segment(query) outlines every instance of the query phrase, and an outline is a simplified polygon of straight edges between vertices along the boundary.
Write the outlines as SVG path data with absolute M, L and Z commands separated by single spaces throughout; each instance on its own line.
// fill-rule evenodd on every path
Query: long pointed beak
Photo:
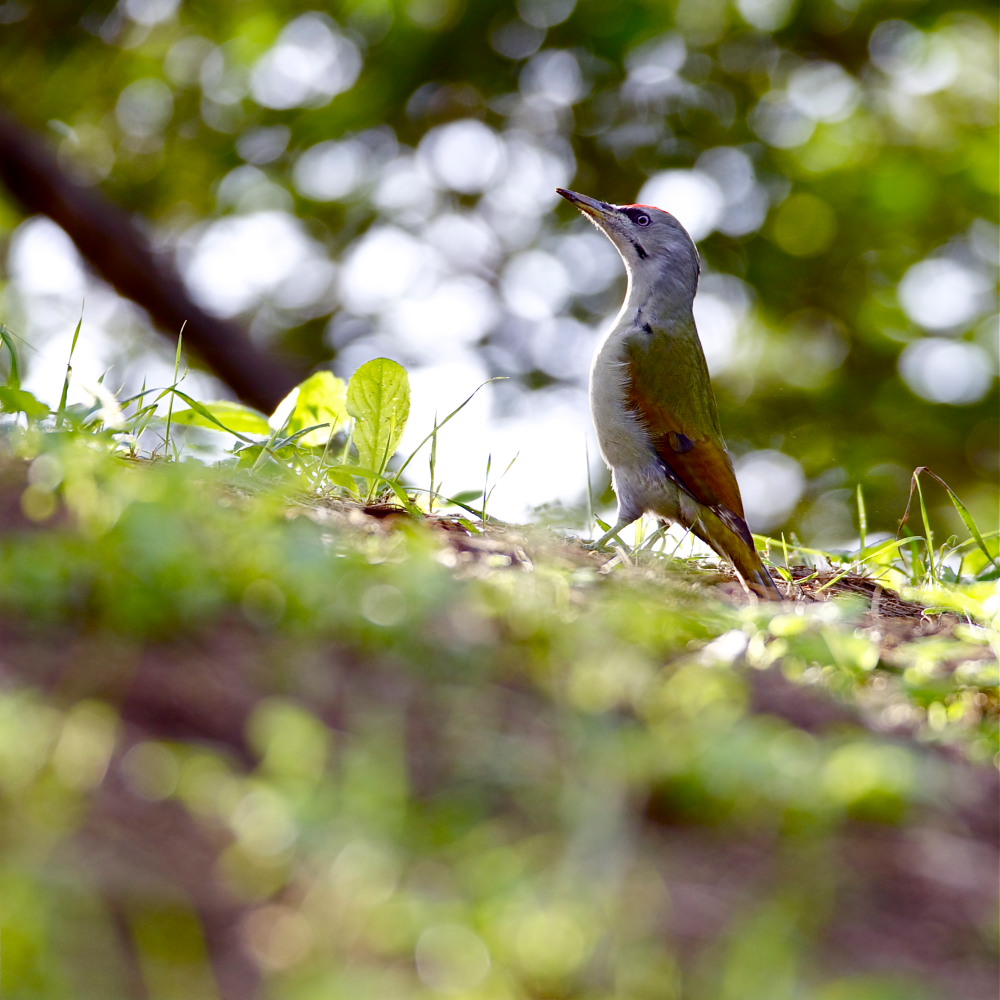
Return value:
M 608 204 L 570 190 L 561 188 L 556 188 L 557 193 L 590 217 L 596 220 L 605 220 L 614 215 L 614 207 Z

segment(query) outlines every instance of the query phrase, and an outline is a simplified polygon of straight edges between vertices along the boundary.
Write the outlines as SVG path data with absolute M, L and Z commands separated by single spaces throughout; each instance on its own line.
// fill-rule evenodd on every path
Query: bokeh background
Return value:
M 997 518 L 997 18 L 992 2 L 826 0 L 359 0 L 313 5 L 295 0 L 183 3 L 178 0 L 6 0 L 0 4 L 0 99 L 10 113 L 50 143 L 66 168 L 136 216 L 156 247 L 170 249 L 193 297 L 209 311 L 245 325 L 256 342 L 307 368 L 329 366 L 346 377 L 372 356 L 390 356 L 410 368 L 415 393 L 408 445 L 486 380 L 499 375 L 441 435 L 437 474 L 448 492 L 482 487 L 490 465 L 492 513 L 581 524 L 588 476 L 611 499 L 590 431 L 585 386 L 592 349 L 624 293 L 624 270 L 610 245 L 553 192 L 559 184 L 614 202 L 653 202 L 677 214 L 700 245 L 705 267 L 696 313 L 753 528 L 832 547 L 856 539 L 855 488 L 863 486 L 871 530 L 895 531 L 914 467 L 927 465 L 949 482 L 987 529 Z M 28 388 L 56 403 L 76 322 L 84 318 L 74 369 L 79 392 L 102 376 L 111 388 L 170 382 L 176 331 L 153 331 L 145 314 L 96 278 L 64 232 L 43 216 L 30 217 L 0 188 L 0 318 L 22 341 Z M 228 395 L 224 386 L 196 373 L 187 388 L 202 400 Z M 949 525 L 956 517 L 943 494 L 930 500 Z

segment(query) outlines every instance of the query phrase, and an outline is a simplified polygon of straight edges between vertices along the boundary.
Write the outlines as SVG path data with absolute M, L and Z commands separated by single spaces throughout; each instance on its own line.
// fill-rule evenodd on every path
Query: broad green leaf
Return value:
M 358 497 L 358 486 L 353 475 L 349 472 L 336 465 L 332 465 L 325 468 L 325 475 L 331 484 L 343 490 L 353 497 Z
M 450 502 L 457 504 L 469 504 L 483 496 L 483 491 L 481 490 L 467 490 L 446 498 Z
M 257 410 L 236 402 L 223 400 L 202 403 L 201 408 L 211 416 L 193 408 L 173 412 L 171 422 L 184 425 L 207 427 L 214 430 L 227 429 L 238 432 L 259 435 L 268 435 L 270 431 L 266 417 Z
M 344 381 L 328 370 L 314 373 L 289 394 L 276 409 L 271 419 L 271 428 L 284 430 L 288 435 L 293 435 L 307 428 L 315 428 L 298 439 L 301 445 L 311 447 L 323 447 L 336 430 L 348 421 L 347 388 Z M 291 408 L 291 412 L 286 424 L 283 417 Z
M 252 468 L 261 456 L 264 450 L 262 445 L 258 444 L 253 444 L 240 448 L 236 454 L 238 467 L 243 468 Z
M 410 393 L 407 373 L 401 365 L 389 359 L 379 358 L 366 363 L 353 376 L 347 389 L 347 409 L 356 422 L 353 439 L 358 452 L 360 465 L 382 473 L 388 461 L 394 453 L 408 418 L 410 405 Z
M 37 420 L 48 416 L 50 412 L 49 407 L 40 401 L 31 393 L 26 390 L 3 385 L 0 389 L 0 408 L 5 412 L 24 412 L 29 419 Z

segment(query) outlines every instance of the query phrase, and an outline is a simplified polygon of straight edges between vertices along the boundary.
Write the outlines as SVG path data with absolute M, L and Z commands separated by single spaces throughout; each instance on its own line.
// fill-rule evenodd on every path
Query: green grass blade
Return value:
M 8 328 L 2 323 L 0 323 L 0 343 L 8 352 L 10 359 L 10 366 L 7 383 L 10 388 L 15 389 L 20 389 L 20 372 L 18 355 L 14 342 L 14 336 Z
M 508 380 L 506 376 L 498 376 L 487 380 L 481 384 L 460 404 L 439 423 L 436 422 L 431 432 L 423 438 L 401 465 L 397 473 L 397 477 L 401 477 L 403 473 L 417 453 L 434 437 L 435 441 L 437 433 L 472 400 L 481 389 L 493 382 Z
M 428 514 L 433 513 L 436 491 L 438 485 L 435 481 L 436 473 L 438 439 L 437 435 L 439 427 L 437 410 L 435 411 L 431 436 L 431 444 L 429 458 L 429 482 L 430 490 L 428 498 Z M 405 466 L 405 462 L 399 471 L 400 476 Z
M 175 354 L 174 381 L 173 383 L 175 387 L 180 383 L 181 379 L 179 375 L 182 355 L 183 329 L 186 324 L 183 324 L 179 333 Z M 173 418 L 173 404 L 174 398 L 172 393 L 168 400 L 168 411 L 166 421 L 164 442 L 165 450 L 169 450 L 171 445 L 171 433 Z
M 915 470 L 911 479 L 910 493 L 905 511 L 900 523 L 900 530 L 902 530 L 908 518 L 915 488 L 919 491 L 922 513 L 926 519 L 926 513 L 923 503 L 922 493 L 919 489 L 919 478 L 921 474 L 925 473 L 939 483 L 946 491 L 953 506 L 968 530 L 972 538 L 994 568 L 1000 569 L 1000 564 L 986 546 L 984 537 L 967 507 L 943 479 L 927 467 L 920 467 Z M 928 546 L 932 545 L 928 527 Z
M 946 490 L 953 505 L 976 544 L 995 568 L 1000 569 L 1000 564 L 995 556 L 990 552 L 985 543 L 984 537 L 967 507 L 947 484 L 941 481 Z
M 660 524 L 654 530 L 641 544 L 637 544 L 636 548 L 642 551 L 651 551 L 656 544 L 664 541 L 667 535 L 668 530 L 668 525 L 664 524 Z
M 916 483 L 917 494 L 922 518 L 925 530 L 926 546 L 928 566 L 928 574 L 931 581 L 937 581 L 938 571 L 935 563 L 934 552 L 934 543 L 931 525 L 921 484 L 918 477 Z
M 482 494 L 483 498 L 482 513 L 482 519 L 485 523 L 487 519 L 486 513 L 487 503 L 490 495 L 489 484 L 489 479 L 492 462 L 492 455 L 490 452 L 487 457 L 484 484 Z
M 171 397 L 175 395 L 182 399 L 193 410 L 206 421 L 233 435 L 245 443 L 254 443 L 253 439 L 227 426 L 211 412 L 209 408 L 182 391 L 175 387 L 169 390 Z
M 309 425 L 293 432 L 282 438 L 272 436 L 267 445 L 276 451 L 294 444 L 306 444 L 307 447 L 313 447 L 302 439 L 310 438 L 315 434 L 329 429 L 330 425 L 326 423 Z
M 782 532 L 781 539 L 781 544 L 784 562 L 788 578 L 790 582 L 794 582 L 794 577 L 790 570 L 791 565 L 789 555 L 788 542 L 784 532 Z
M 423 514 L 410 498 L 407 492 L 395 477 L 387 476 L 369 467 L 348 464 L 336 467 L 338 472 L 366 480 L 376 485 L 382 485 L 394 494 L 404 508 L 410 513 L 416 516 Z M 374 488 L 370 493 L 374 493 Z
M 484 496 L 484 505 L 489 498 L 503 479 L 515 464 L 519 457 L 520 452 L 517 452 L 510 461 L 491 488 L 489 494 Z
M 862 486 L 858 483 L 856 489 L 856 501 L 858 512 L 858 520 L 860 547 L 862 550 L 866 547 L 867 527 L 867 515 Z
M 458 494 L 453 497 L 438 493 L 436 497 L 449 505 L 456 506 L 485 524 L 485 510 L 473 508 L 463 498 L 465 494 Z M 490 517 L 490 525 L 493 527 L 508 528 L 512 525 L 495 517 Z M 412 492 L 426 494 L 432 492 L 423 488 L 412 489 Z
M 82 312 L 72 338 L 69 356 L 67 360 L 66 371 L 62 388 L 59 404 L 56 415 L 56 420 L 57 426 L 62 426 L 67 406 L 68 393 L 72 372 L 72 361 L 78 341 L 82 326 Z

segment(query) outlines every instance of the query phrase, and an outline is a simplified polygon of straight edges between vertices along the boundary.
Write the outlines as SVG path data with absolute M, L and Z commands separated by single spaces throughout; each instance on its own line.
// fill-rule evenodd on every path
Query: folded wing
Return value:
M 649 431 L 652 446 L 667 476 L 681 489 L 699 503 L 709 508 L 722 508 L 742 520 L 744 516 L 742 501 L 731 460 L 717 431 L 717 420 L 706 369 L 679 373 L 678 377 L 687 380 L 683 390 L 675 395 L 669 391 L 669 376 L 666 385 L 662 370 L 650 364 L 653 359 L 639 347 L 628 351 L 625 368 L 625 403 Z M 689 401 L 695 398 L 700 404 L 693 415 L 689 412 L 693 407 L 673 406 L 671 396 Z

